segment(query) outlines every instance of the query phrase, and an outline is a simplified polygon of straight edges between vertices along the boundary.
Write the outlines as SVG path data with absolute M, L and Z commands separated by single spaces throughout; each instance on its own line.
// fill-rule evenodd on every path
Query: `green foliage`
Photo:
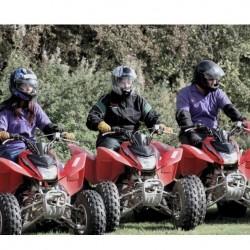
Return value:
M 137 87 L 140 94 L 146 98 L 154 109 L 161 115 L 162 123 L 173 128 L 177 134 L 179 129 L 175 120 L 175 102 L 176 92 L 182 87 L 191 82 L 195 65 L 202 59 L 210 59 L 218 62 L 226 73 L 225 77 L 221 81 L 221 85 L 232 101 L 245 116 L 250 120 L 250 56 L 249 52 L 250 44 L 250 26 L 244 25 L 0 25 L 0 32 L 1 36 L 0 43 L 1 71 L 0 78 L 2 85 L 1 101 L 9 96 L 8 84 L 10 72 L 20 66 L 31 68 L 38 76 L 40 83 L 37 99 L 53 122 L 58 123 L 66 131 L 75 132 L 81 145 L 94 152 L 97 132 L 89 131 L 86 127 L 86 118 L 90 109 L 102 94 L 107 93 L 110 89 L 110 72 L 117 65 L 126 64 L 134 68 L 138 76 Z M 171 145 L 178 146 L 177 135 L 166 135 L 158 138 Z M 228 123 L 228 118 L 220 113 L 220 124 Z M 246 148 L 249 144 L 246 139 L 241 139 Z

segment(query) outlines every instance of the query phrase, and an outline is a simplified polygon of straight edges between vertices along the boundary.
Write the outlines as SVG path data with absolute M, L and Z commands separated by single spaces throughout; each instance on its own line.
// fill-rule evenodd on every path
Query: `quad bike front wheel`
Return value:
M 100 235 L 105 233 L 106 225 L 106 216 L 105 207 L 103 201 L 101 197 L 96 191 L 92 190 L 84 190 L 77 195 L 75 203 L 75 206 L 77 210 L 72 214 L 72 218 L 73 222 L 79 226 L 79 229 L 75 229 L 75 234 L 96 235 Z
M 113 182 L 109 181 L 104 181 L 97 185 L 96 190 L 101 196 L 104 202 L 106 213 L 107 219 L 106 232 L 110 232 L 114 231 L 119 227 L 120 215 L 120 205 L 119 194 L 118 190 L 116 186 Z
M 189 175 L 185 178 L 189 178 L 191 179 L 195 182 L 197 189 L 198 193 L 199 207 L 199 216 L 197 217 L 198 219 L 198 225 L 200 225 L 204 222 L 206 214 L 207 207 L 206 202 L 206 195 L 204 187 L 200 178 L 195 175 Z
M 190 176 L 186 176 L 176 182 L 173 188 L 173 193 L 174 197 L 172 201 L 172 217 L 174 226 L 181 229 L 186 230 L 191 230 L 200 224 L 201 220 L 201 211 L 199 198 L 200 196 L 197 186 L 196 182 Z
M 22 231 L 22 225 L 21 212 L 19 204 L 16 198 L 13 194 L 7 193 L 2 193 L 4 194 L 0 194 L 0 234 L 5 235 L 20 235 Z

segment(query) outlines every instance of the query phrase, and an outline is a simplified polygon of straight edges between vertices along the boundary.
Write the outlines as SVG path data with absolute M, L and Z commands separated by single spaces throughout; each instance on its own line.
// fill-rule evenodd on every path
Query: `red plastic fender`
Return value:
M 170 183 L 174 180 L 178 166 L 179 162 L 180 161 L 182 157 L 183 150 L 182 148 L 178 148 L 176 149 L 170 150 L 163 154 L 161 159 L 158 163 L 157 174 L 160 180 L 163 182 L 164 186 Z
M 92 175 L 86 175 L 86 179 L 92 183 L 95 184 L 99 183 L 106 180 L 107 181 L 111 181 L 115 182 L 119 176 L 120 174 L 124 172 L 125 165 L 130 166 L 132 166 L 131 163 L 118 153 L 116 151 L 103 147 L 98 147 L 97 150 L 96 161 L 94 167 L 94 171 Z
M 4 158 L 0 158 L 0 192 L 8 192 L 13 193 L 23 182 L 23 176 L 32 177 L 26 170 L 19 165 L 14 162 Z
M 183 149 L 181 148 L 176 148 L 178 149 L 171 150 L 163 154 L 161 160 L 159 161 L 159 165 L 163 165 L 165 167 L 172 165 L 175 163 L 180 161 L 182 157 L 183 151 Z
M 207 167 L 207 163 L 210 162 L 210 163 L 214 163 L 214 162 L 208 155 L 198 148 L 195 147 L 190 145 L 184 144 L 179 145 L 181 146 L 179 147 L 183 149 L 183 153 L 177 172 L 177 177 L 182 176 L 183 176 L 192 174 L 200 176 L 198 175 Z
M 245 152 L 246 153 L 242 155 L 240 159 L 239 166 L 240 171 L 245 175 L 248 180 L 250 180 L 250 149 L 249 149 Z
M 69 152 L 70 150 L 71 155 L 75 155 L 80 153 L 84 153 L 88 151 L 74 144 L 68 144 Z
M 86 153 L 81 153 L 74 155 L 72 158 L 67 161 L 65 165 L 63 170 L 59 171 L 58 175 L 59 177 L 59 183 L 65 188 L 69 195 L 73 195 L 83 187 L 83 185 L 85 170 Z

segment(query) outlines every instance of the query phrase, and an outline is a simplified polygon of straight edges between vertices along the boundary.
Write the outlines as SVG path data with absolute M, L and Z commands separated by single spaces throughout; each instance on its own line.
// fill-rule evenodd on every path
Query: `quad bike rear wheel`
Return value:
M 104 202 L 106 213 L 107 219 L 106 232 L 110 232 L 114 231 L 119 227 L 120 215 L 120 207 L 119 194 L 118 190 L 116 186 L 113 182 L 109 181 L 104 181 L 97 185 L 96 190 L 101 196 Z
M 197 185 L 195 181 L 189 176 L 186 176 L 176 182 L 173 188 L 173 193 L 174 197 L 172 201 L 172 210 L 173 214 L 172 217 L 174 226 L 183 230 L 190 230 L 195 228 L 199 223 L 201 219 L 200 210 L 200 206 L 199 195 Z
M 103 201 L 101 197 L 96 191 L 92 190 L 84 190 L 77 195 L 75 203 L 76 208 L 79 209 L 72 214 L 72 219 L 78 226 L 79 224 L 79 229 L 75 229 L 75 234 L 96 235 L 100 235 L 105 233 L 106 225 L 106 216 L 105 207 Z
M 0 234 L 5 235 L 20 235 L 22 231 L 22 227 L 21 210 L 18 202 L 16 198 L 13 194 L 7 193 L 2 193 L 4 194 L 0 194 Z
M 246 213 L 247 209 L 247 207 L 243 206 L 244 205 L 238 203 L 234 201 L 227 201 L 223 202 L 218 202 L 217 204 L 218 212 L 222 215 L 228 217 L 235 217 L 237 218 L 244 217 Z

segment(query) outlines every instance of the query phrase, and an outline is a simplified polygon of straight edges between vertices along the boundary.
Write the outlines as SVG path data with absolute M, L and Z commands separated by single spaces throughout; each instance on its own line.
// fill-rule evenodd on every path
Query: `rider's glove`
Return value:
M 102 121 L 98 124 L 98 128 L 100 132 L 101 131 L 103 133 L 110 132 L 111 130 L 110 124 L 109 126 L 106 122 Z
M 75 135 L 76 134 L 72 133 L 65 132 L 63 136 L 64 138 L 70 140 L 74 140 L 75 139 Z
M 168 127 L 163 124 L 159 124 L 159 128 L 157 132 L 158 135 L 160 135 L 164 133 L 173 133 L 173 129 L 170 127 Z
M 189 140 L 191 144 L 192 145 L 197 147 L 201 146 L 202 138 L 196 133 L 192 131 L 193 132 L 190 132 L 189 136 Z
M 10 138 L 10 136 L 8 132 L 4 131 L 0 131 L 0 140 L 4 141 L 5 140 Z
M 173 129 L 170 127 L 165 126 L 164 124 L 160 124 L 160 129 L 162 129 L 164 133 L 173 133 Z

